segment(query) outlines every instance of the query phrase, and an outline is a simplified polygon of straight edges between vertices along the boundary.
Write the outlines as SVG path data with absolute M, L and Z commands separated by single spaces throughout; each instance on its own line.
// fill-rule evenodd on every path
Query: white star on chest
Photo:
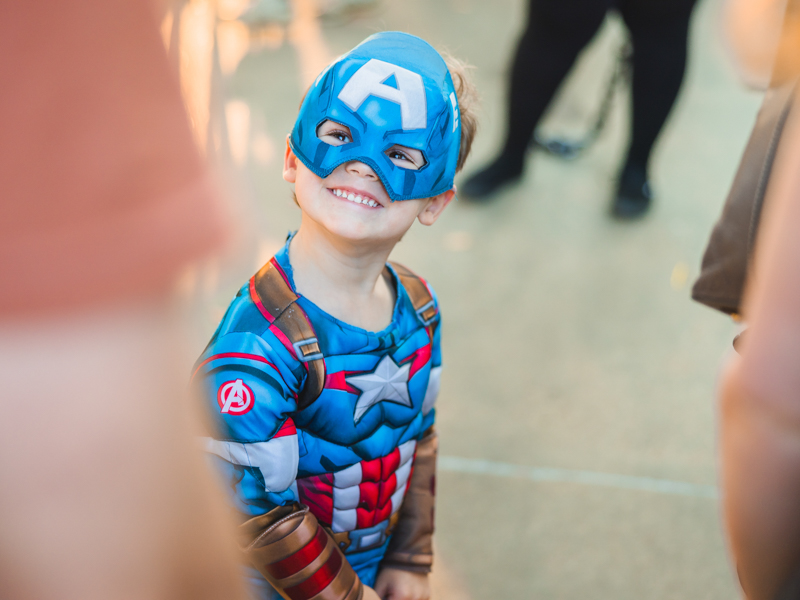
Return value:
M 387 401 L 411 407 L 412 403 L 408 390 L 408 382 L 411 363 L 400 366 L 387 354 L 379 362 L 372 373 L 348 376 L 345 377 L 346 382 L 362 392 L 356 404 L 354 415 L 354 423 L 358 422 L 370 407 L 382 401 Z

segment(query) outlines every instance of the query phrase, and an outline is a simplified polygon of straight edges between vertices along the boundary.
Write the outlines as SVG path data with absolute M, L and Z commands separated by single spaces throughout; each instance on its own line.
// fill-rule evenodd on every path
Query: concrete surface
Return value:
M 487 205 L 456 202 L 433 228 L 415 227 L 397 249 L 394 257 L 425 275 L 437 290 L 443 307 L 445 369 L 438 411 L 443 459 L 438 482 L 436 597 L 440 599 L 528 599 L 601 600 L 733 599 L 739 592 L 726 557 L 715 490 L 716 482 L 714 380 L 737 327 L 723 316 L 692 302 L 688 296 L 710 228 L 717 216 L 760 101 L 760 94 L 742 89 L 723 50 L 718 0 L 706 0 L 698 6 L 693 24 L 690 63 L 684 90 L 655 151 L 652 173 L 657 197 L 653 212 L 639 223 L 616 223 L 606 216 L 612 182 L 625 143 L 627 96 L 618 94 L 611 120 L 598 143 L 578 159 L 568 163 L 540 153 L 531 155 L 525 180 Z M 506 67 L 524 8 L 521 0 L 383 0 L 354 15 L 315 20 L 307 0 L 295 0 L 293 22 L 267 25 L 249 39 L 249 53 L 232 59 L 239 67 L 224 79 L 227 125 L 250 229 L 240 232 L 242 261 L 209 267 L 203 273 L 203 315 L 196 342 L 199 351 L 235 290 L 299 222 L 299 213 L 280 174 L 284 144 L 305 84 L 322 65 L 377 30 L 398 29 L 414 33 L 472 63 L 483 101 L 481 128 L 467 174 L 492 155 L 501 134 Z M 591 121 L 622 30 L 613 18 L 579 64 L 545 126 L 550 131 L 576 133 Z

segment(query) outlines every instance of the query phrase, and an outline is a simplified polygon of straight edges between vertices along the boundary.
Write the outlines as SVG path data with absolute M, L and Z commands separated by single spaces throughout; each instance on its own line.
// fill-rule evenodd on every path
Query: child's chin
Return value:
M 360 243 L 379 242 L 382 238 L 374 228 L 365 226 L 363 224 L 348 222 L 338 222 L 326 228 L 330 233 L 343 240 L 355 244 Z

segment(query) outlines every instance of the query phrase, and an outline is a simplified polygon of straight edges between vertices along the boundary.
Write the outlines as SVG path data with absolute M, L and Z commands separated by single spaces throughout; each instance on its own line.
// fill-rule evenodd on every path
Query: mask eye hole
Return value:
M 427 162 L 422 151 L 397 144 L 395 144 L 385 152 L 394 165 L 405 169 L 414 170 L 418 170 L 427 164 Z
M 350 129 L 346 126 L 331 120 L 326 120 L 317 127 L 317 137 L 323 142 L 332 146 L 341 146 L 352 142 L 353 141 Z

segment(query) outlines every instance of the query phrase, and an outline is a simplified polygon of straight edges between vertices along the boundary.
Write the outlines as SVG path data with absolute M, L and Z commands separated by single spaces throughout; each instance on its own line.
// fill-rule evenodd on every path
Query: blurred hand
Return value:
M 428 574 L 424 574 L 392 568 L 385 568 L 379 572 L 375 587 L 375 591 L 382 600 L 429 600 L 431 594 Z

